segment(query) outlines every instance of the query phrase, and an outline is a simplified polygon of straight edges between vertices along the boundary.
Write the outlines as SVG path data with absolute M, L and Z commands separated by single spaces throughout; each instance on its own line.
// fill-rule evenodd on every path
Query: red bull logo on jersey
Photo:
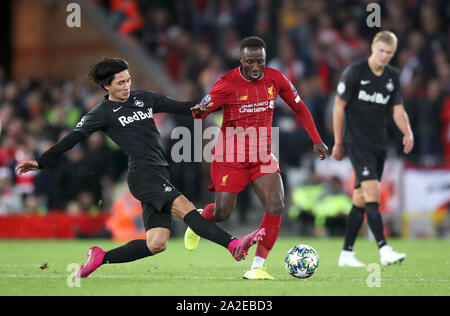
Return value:
M 387 104 L 390 98 L 390 95 L 388 95 L 385 97 L 384 98 L 383 94 L 375 92 L 371 94 L 369 94 L 365 91 L 364 90 L 360 90 L 358 95 L 358 99 L 363 101 L 376 103 L 379 104 L 383 104 L 383 105 Z
M 133 112 L 133 115 L 129 116 L 120 116 L 118 119 L 122 126 L 124 127 L 129 124 L 134 122 L 135 121 L 139 121 L 147 119 L 153 118 L 153 115 L 152 108 L 148 108 L 148 110 L 147 112 L 139 111 Z

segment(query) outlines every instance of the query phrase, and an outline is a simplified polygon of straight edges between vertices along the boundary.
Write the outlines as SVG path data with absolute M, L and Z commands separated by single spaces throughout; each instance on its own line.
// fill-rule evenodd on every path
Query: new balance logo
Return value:
M 122 126 L 124 127 L 129 124 L 135 121 L 138 121 L 152 118 L 153 117 L 152 108 L 150 108 L 149 107 L 148 112 L 144 112 L 140 111 L 135 112 L 134 111 L 132 116 L 120 116 L 118 119 Z

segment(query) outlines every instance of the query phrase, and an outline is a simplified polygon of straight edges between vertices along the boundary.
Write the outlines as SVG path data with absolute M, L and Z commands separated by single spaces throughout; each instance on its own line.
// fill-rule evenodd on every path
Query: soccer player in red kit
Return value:
M 263 265 L 278 236 L 280 230 L 281 216 L 284 206 L 284 190 L 278 163 L 270 150 L 271 132 L 275 100 L 278 95 L 293 109 L 297 118 L 307 131 L 314 144 L 314 151 L 321 159 L 325 158 L 328 148 L 322 141 L 311 115 L 292 83 L 279 71 L 265 66 L 266 60 L 265 44 L 263 40 L 255 36 L 246 38 L 242 41 L 240 58 L 241 66 L 232 70 L 219 79 L 211 91 L 203 99 L 201 103 L 209 110 L 195 118 L 203 118 L 219 108 L 223 109 L 223 121 L 220 134 L 212 155 L 211 171 L 212 185 L 208 188 L 215 193 L 215 203 L 208 204 L 203 210 L 201 214 L 212 222 L 219 222 L 228 218 L 234 210 L 238 194 L 250 183 L 266 210 L 261 224 L 265 229 L 266 235 L 258 244 L 253 265 L 244 275 L 244 279 L 274 279 L 265 270 Z M 188 250 L 195 250 L 200 238 L 189 228 L 185 234 L 185 245 Z

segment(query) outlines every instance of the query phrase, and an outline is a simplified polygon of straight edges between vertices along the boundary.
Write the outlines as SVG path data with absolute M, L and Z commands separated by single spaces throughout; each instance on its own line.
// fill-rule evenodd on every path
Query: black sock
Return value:
M 146 240 L 133 240 L 126 244 L 120 247 L 107 251 L 103 259 L 103 264 L 108 263 L 122 263 L 134 261 L 138 259 L 144 258 L 153 255 L 147 246 Z
M 364 218 L 364 208 L 362 208 L 352 205 L 352 208 L 347 218 L 346 224 L 345 237 L 344 245 L 343 249 L 349 251 L 353 251 L 353 247 L 360 228 L 363 222 Z
M 379 203 L 375 202 L 366 203 L 366 211 L 369 228 L 374 236 L 379 248 L 387 244 L 386 241 L 383 230 L 384 230 L 384 226 L 381 215 L 379 211 Z
M 203 238 L 207 239 L 224 247 L 227 248 L 230 242 L 235 238 L 215 224 L 211 222 L 200 214 L 197 210 L 193 210 L 186 214 L 183 220 L 196 234 Z

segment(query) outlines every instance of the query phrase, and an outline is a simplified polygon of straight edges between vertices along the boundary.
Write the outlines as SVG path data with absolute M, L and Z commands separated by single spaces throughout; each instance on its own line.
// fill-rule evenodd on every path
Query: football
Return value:
M 317 252 L 313 247 L 306 245 L 301 244 L 293 247 L 289 250 L 285 257 L 286 269 L 291 276 L 298 278 L 303 279 L 311 277 L 318 269 L 319 265 L 319 256 Z

